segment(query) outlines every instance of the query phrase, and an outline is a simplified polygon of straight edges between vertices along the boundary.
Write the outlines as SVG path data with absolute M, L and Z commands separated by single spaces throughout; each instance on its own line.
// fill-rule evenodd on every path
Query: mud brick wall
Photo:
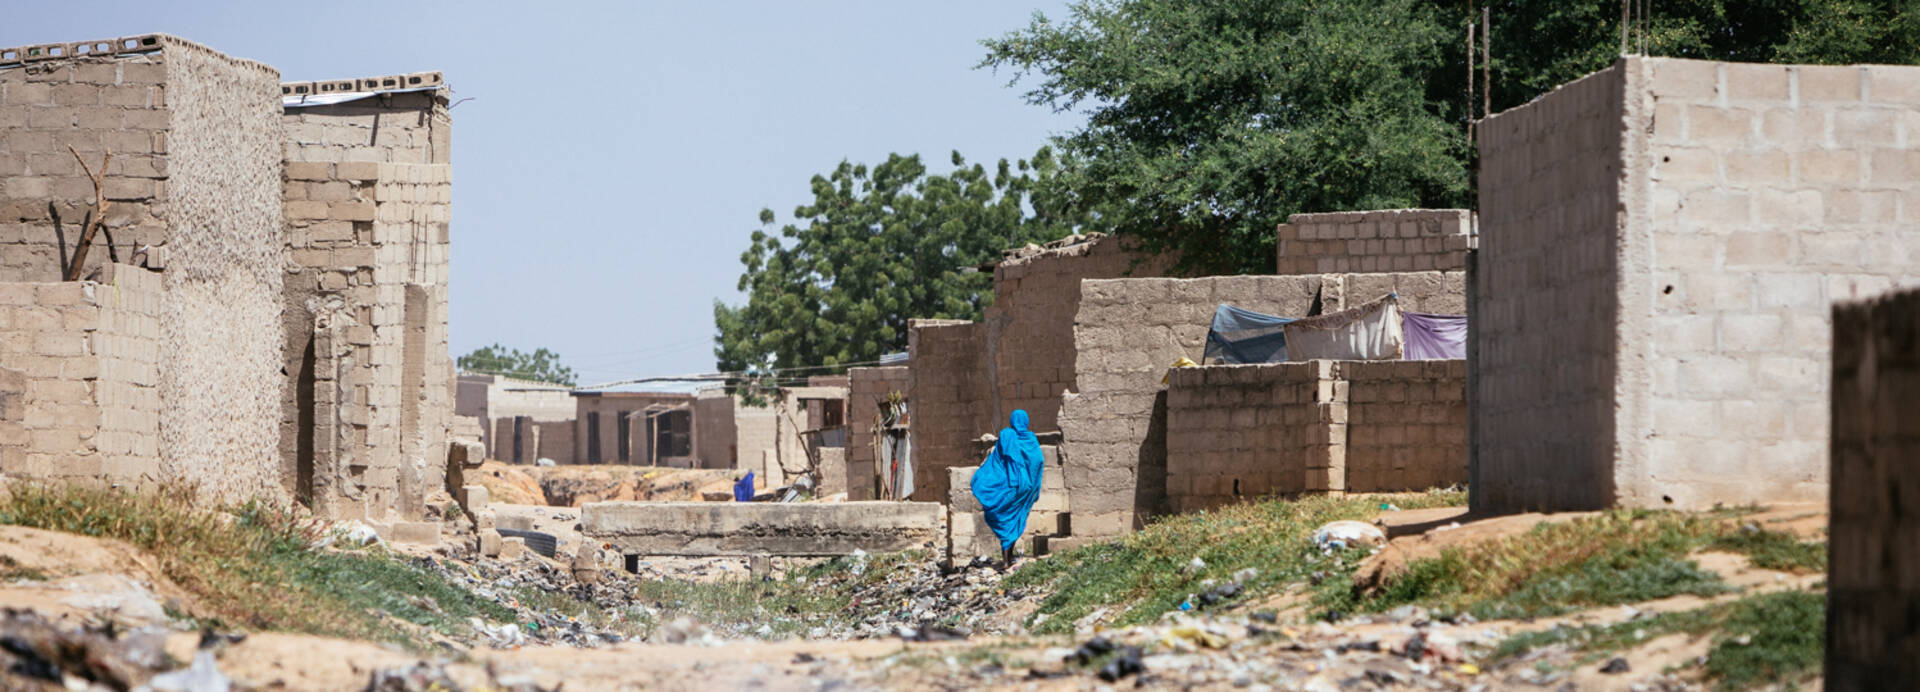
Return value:
M 159 375 L 163 289 L 160 275 L 126 265 L 106 265 L 102 282 L 0 283 L 0 369 L 0 458 L 0 472 L 13 477 L 91 479 L 147 487 L 172 477 L 164 475 L 159 444 L 162 406 Z
M 1911 616 L 1920 606 L 1920 472 L 1920 353 L 1920 291 L 1909 290 L 1868 301 L 1838 305 L 1833 311 L 1831 394 L 1831 513 L 1825 676 L 1830 690 L 1914 689 L 1920 682 L 1920 638 L 1915 638 Z
M 1160 382 L 1173 362 L 1184 356 L 1199 361 L 1214 310 L 1221 303 L 1276 315 L 1305 315 L 1317 294 L 1329 312 L 1397 290 L 1404 310 L 1456 314 L 1464 308 L 1463 274 L 1456 272 L 1418 272 L 1366 275 L 1239 276 L 1186 279 L 1116 279 L 1083 281 L 1081 306 L 1075 321 L 1076 367 L 1079 392 L 1065 398 L 1061 413 L 1066 479 L 1073 505 L 1075 537 L 1113 535 L 1137 528 L 1148 516 L 1164 510 L 1167 472 L 1166 387 Z
M 991 355 L 988 373 L 991 399 L 980 415 L 997 423 L 991 430 L 999 430 L 1013 410 L 1022 409 L 1029 413 L 1031 431 L 1057 431 L 1061 393 L 1075 389 L 1075 356 L 1072 326 L 1080 301 L 1082 279 L 1165 276 L 1173 262 L 1166 257 L 1151 257 L 1125 249 L 1120 238 L 1106 237 L 1000 262 L 994 269 L 994 299 L 983 315 Z
M 527 428 L 532 431 L 535 439 L 534 448 L 537 452 L 527 463 L 534 463 L 541 459 L 551 459 L 557 464 L 566 464 L 581 463 L 575 450 L 574 421 L 541 421 L 535 419 L 527 421 Z
M 1277 228 L 1277 274 L 1373 273 L 1402 271 L 1465 271 L 1467 251 L 1478 246 L 1472 211 L 1464 210 L 1402 209 L 1374 211 L 1296 214 Z
M 1386 492 L 1413 491 L 1464 484 L 1468 482 L 1466 360 L 1438 360 L 1434 361 L 1357 361 L 1340 363 L 1340 378 L 1346 382 L 1346 440 L 1344 486 L 1348 492 Z
M 1700 509 L 1719 504 L 1820 499 L 1826 496 L 1830 343 L 1814 335 L 1829 333 L 1828 304 L 1920 282 L 1920 204 L 1913 203 L 1920 151 L 1920 67 L 1756 65 L 1634 57 L 1482 126 L 1481 282 L 1473 340 L 1489 377 L 1477 385 L 1476 456 L 1484 461 L 1474 486 L 1495 492 L 1475 504 L 1485 509 L 1585 509 L 1611 505 Z M 1549 470 L 1540 458 L 1567 459 Z
M 1248 365 L 1218 365 L 1172 370 L 1167 391 L 1166 476 L 1167 510 L 1178 513 L 1207 509 L 1244 500 L 1341 488 L 1332 476 L 1343 457 L 1346 436 L 1345 383 L 1338 380 L 1338 368 L 1346 363 L 1312 361 L 1308 362 Z
M 904 397 L 909 387 L 909 366 L 849 368 L 849 396 L 847 406 L 848 439 L 847 452 L 847 483 L 850 500 L 876 500 L 876 457 L 874 429 L 881 407 L 894 392 Z
M 979 463 L 973 456 L 973 443 L 980 435 L 995 432 L 1004 425 L 991 424 L 991 389 L 988 382 L 987 328 L 979 323 L 933 320 L 914 320 L 910 322 L 909 345 L 910 363 L 907 393 L 912 405 L 911 437 L 914 490 L 910 499 L 936 502 L 949 498 L 949 468 Z

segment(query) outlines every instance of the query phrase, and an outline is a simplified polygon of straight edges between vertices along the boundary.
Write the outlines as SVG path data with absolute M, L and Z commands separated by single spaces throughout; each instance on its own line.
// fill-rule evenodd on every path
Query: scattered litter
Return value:
M 1602 666 L 1598 671 L 1607 674 L 1617 674 L 1630 672 L 1631 666 L 1625 658 L 1621 657 L 1615 657 Z
M 1385 543 L 1386 535 L 1377 527 L 1366 523 L 1349 520 L 1340 520 L 1323 525 L 1314 532 L 1312 539 L 1315 546 L 1325 551 L 1337 550 L 1365 545 L 1376 546 Z

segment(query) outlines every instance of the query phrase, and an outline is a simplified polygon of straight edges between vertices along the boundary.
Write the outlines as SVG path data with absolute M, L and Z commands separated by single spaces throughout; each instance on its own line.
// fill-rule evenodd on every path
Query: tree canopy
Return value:
M 1090 212 L 1091 229 L 1134 235 L 1151 249 L 1180 251 L 1189 270 L 1271 272 L 1273 228 L 1292 213 L 1418 206 L 1471 207 L 1473 155 L 1467 144 L 1466 26 L 1491 8 L 1492 108 L 1507 109 L 1614 62 L 1620 54 L 1620 7 L 1617 3 L 1442 0 L 1081 0 L 1060 23 L 1037 13 L 1027 27 L 982 42 L 988 53 L 980 66 L 1009 70 L 1031 103 L 1087 113 L 1087 125 L 1057 138 L 1054 145 L 1078 165 L 1057 178 Z M 1913 0 L 1675 0 L 1653 3 L 1651 18 L 1636 23 L 1635 49 L 1651 55 L 1752 62 L 1911 63 L 1920 58 L 1920 3 Z
M 457 358 L 457 366 L 461 371 L 505 376 L 541 382 L 571 386 L 577 385 L 576 376 L 573 369 L 560 365 L 560 355 L 545 348 L 540 348 L 530 353 L 508 348 L 496 343 L 473 351 Z
M 1049 194 L 1061 163 L 1044 148 L 1029 161 L 1001 161 L 990 169 L 952 154 L 953 171 L 943 175 L 929 173 L 919 157 L 894 154 L 873 167 L 843 161 L 828 174 L 811 178 L 814 200 L 793 210 L 794 221 L 773 233 L 757 230 L 740 260 L 745 268 L 737 286 L 749 296 L 737 307 L 715 300 L 716 355 L 721 371 L 735 372 L 865 363 L 905 348 L 909 318 L 977 319 L 991 298 L 991 274 L 969 271 L 977 265 L 998 259 L 1004 249 L 1060 236 L 1075 223 L 1066 203 Z M 761 210 L 760 223 L 770 228 L 778 217 L 770 210 Z

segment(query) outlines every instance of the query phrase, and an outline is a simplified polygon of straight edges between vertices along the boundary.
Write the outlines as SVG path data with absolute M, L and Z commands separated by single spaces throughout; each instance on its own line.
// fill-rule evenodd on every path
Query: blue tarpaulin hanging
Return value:
M 1283 362 L 1287 360 L 1284 326 L 1297 320 L 1264 314 L 1223 304 L 1217 307 L 1206 341 L 1204 356 L 1207 362 L 1221 364 L 1249 364 Z

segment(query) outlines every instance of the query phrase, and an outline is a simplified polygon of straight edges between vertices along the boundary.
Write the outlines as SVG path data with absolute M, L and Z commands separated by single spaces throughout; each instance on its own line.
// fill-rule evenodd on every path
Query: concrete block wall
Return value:
M 1067 486 L 1072 497 L 1075 537 L 1116 535 L 1138 527 L 1146 518 L 1165 509 L 1167 466 L 1167 407 L 1164 378 L 1171 364 L 1183 356 L 1199 361 L 1214 309 L 1222 303 L 1276 315 L 1305 315 L 1318 294 L 1327 312 L 1378 297 L 1387 289 L 1399 291 L 1402 309 L 1457 314 L 1464 308 L 1463 275 L 1455 271 L 1383 274 L 1209 277 L 1193 279 L 1116 279 L 1083 281 L 1081 305 L 1075 320 L 1076 369 L 1079 392 L 1065 397 L 1061 414 Z
M 876 500 L 877 476 L 874 428 L 882 406 L 893 393 L 904 398 L 909 387 L 909 366 L 849 368 L 849 396 L 847 406 L 848 439 L 847 452 L 847 484 L 850 500 Z
M 1277 274 L 1363 273 L 1425 271 L 1465 271 L 1467 251 L 1478 246 L 1473 212 L 1466 210 L 1402 209 L 1293 215 L 1277 229 Z
M 912 403 L 911 436 L 914 490 L 910 499 L 937 502 L 949 497 L 949 468 L 979 463 L 973 456 L 973 441 L 1004 426 L 992 426 L 987 408 L 991 400 L 985 325 L 961 321 L 939 320 L 911 320 L 909 330 L 910 367 L 907 394 Z
M 443 489 L 445 441 L 453 412 L 456 383 L 447 344 L 451 177 L 446 164 L 403 164 L 357 161 L 289 161 L 286 166 L 287 252 L 289 266 L 283 292 L 289 379 L 282 396 L 282 463 L 293 480 L 301 467 L 301 360 L 310 336 L 305 318 L 323 305 L 334 310 L 354 353 L 351 361 L 364 371 L 347 375 L 356 391 L 352 401 L 365 411 L 352 415 L 347 432 L 359 450 L 348 481 L 335 487 L 348 496 L 341 506 L 369 513 L 369 518 L 417 517 L 429 495 Z M 396 501 L 390 506 L 362 501 L 371 486 Z
M 528 421 L 528 427 L 536 432 L 534 448 L 537 452 L 529 463 L 533 463 L 541 459 L 552 459 L 557 464 L 565 464 L 580 463 L 575 445 L 576 440 L 574 435 L 575 421 L 570 420 L 556 421 L 540 421 L 536 419 Z
M 1166 477 L 1167 510 L 1178 513 L 1207 509 L 1244 500 L 1343 488 L 1331 474 L 1344 459 L 1346 435 L 1346 383 L 1339 380 L 1339 363 L 1332 361 L 1247 365 L 1215 365 L 1171 370 L 1167 392 Z
M 568 387 L 489 374 L 463 373 L 456 376 L 455 415 L 477 417 L 481 420 L 482 435 L 479 439 L 489 450 L 493 450 L 493 419 L 498 418 L 508 419 L 518 416 L 527 416 L 538 421 L 571 421 L 576 408 Z
M 1478 129 L 1481 159 L 1480 246 L 1473 271 L 1474 306 L 1469 312 L 1469 357 L 1476 375 L 1470 391 L 1472 454 L 1471 502 L 1476 510 L 1539 508 L 1592 508 L 1606 505 L 1613 495 L 1610 468 L 1615 454 L 1613 401 L 1618 362 L 1614 324 L 1620 311 L 1616 254 L 1621 184 L 1624 72 L 1616 67 L 1562 86 L 1528 105 L 1496 115 Z
M 1920 329 L 1920 291 L 1909 290 L 1871 300 L 1838 305 L 1832 312 L 1831 428 L 1830 555 L 1827 587 L 1826 684 L 1836 690 L 1910 689 L 1920 684 L 1920 638 L 1915 637 L 1911 614 L 1920 608 L 1920 472 Z
M 1344 488 L 1349 492 L 1399 492 L 1463 485 L 1468 482 L 1466 360 L 1434 360 L 1430 361 L 1356 361 L 1340 363 L 1339 375 L 1346 385 L 1346 438 Z
M 775 411 L 771 406 L 745 406 L 736 406 L 734 411 L 735 445 L 738 468 L 756 471 L 756 486 L 762 488 L 775 487 L 775 481 L 769 479 L 766 467 L 770 462 L 777 435 Z
M 284 144 L 284 155 L 287 161 L 365 162 L 424 164 L 450 163 L 450 121 L 444 89 L 412 92 L 381 94 L 373 97 L 334 105 L 290 107 L 286 109 L 284 118 L 287 135 Z
M 96 167 L 109 148 L 115 152 L 103 186 L 111 205 L 82 275 L 94 275 L 109 262 L 129 262 L 164 271 L 159 321 L 160 463 L 154 477 L 196 484 L 216 499 L 282 495 L 278 466 L 273 463 L 281 340 L 276 320 L 280 287 L 280 212 L 277 71 L 253 61 L 238 60 L 173 36 L 137 37 L 132 48 L 95 55 L 41 59 L 0 70 L 0 249 L 0 281 L 51 281 L 59 276 L 94 194 L 69 146 Z
M 103 182 L 110 204 L 102 232 L 95 236 L 85 269 L 90 272 L 115 262 L 164 266 L 168 239 L 169 171 L 168 145 L 173 119 L 167 103 L 169 51 L 156 50 L 144 53 L 59 59 L 0 69 L 0 282 L 58 282 L 94 202 L 94 188 L 69 147 L 97 171 L 108 149 L 114 154 Z
M 1920 150 L 1920 67 L 1757 65 L 1633 57 L 1482 125 L 1481 223 L 1486 227 L 1477 269 L 1474 347 L 1488 376 L 1475 385 L 1476 427 L 1476 506 L 1487 509 L 1585 509 L 1611 505 L 1700 509 L 1719 504 L 1820 499 L 1827 494 L 1828 340 L 1815 337 L 1829 330 L 1828 304 L 1920 281 L 1920 205 L 1913 200 Z M 1568 460 L 1542 469 L 1540 458 Z
M 946 499 L 949 520 L 946 547 L 949 557 L 957 563 L 964 562 L 976 556 L 1000 557 L 999 540 L 984 520 L 984 510 L 972 493 L 970 483 L 978 465 L 947 468 L 949 495 Z M 1029 513 L 1026 533 L 1016 544 L 1016 549 L 1026 555 L 1035 555 L 1035 537 L 1062 535 L 1070 511 L 1058 446 L 1042 445 L 1043 465 L 1041 493 Z
M 139 268 L 109 264 L 102 268 L 103 282 L 0 283 L 0 365 L 6 377 L 0 377 L 0 472 L 15 477 L 51 479 L 96 479 L 142 487 L 166 480 L 159 443 L 162 400 L 159 384 L 163 287 L 160 275 Z

